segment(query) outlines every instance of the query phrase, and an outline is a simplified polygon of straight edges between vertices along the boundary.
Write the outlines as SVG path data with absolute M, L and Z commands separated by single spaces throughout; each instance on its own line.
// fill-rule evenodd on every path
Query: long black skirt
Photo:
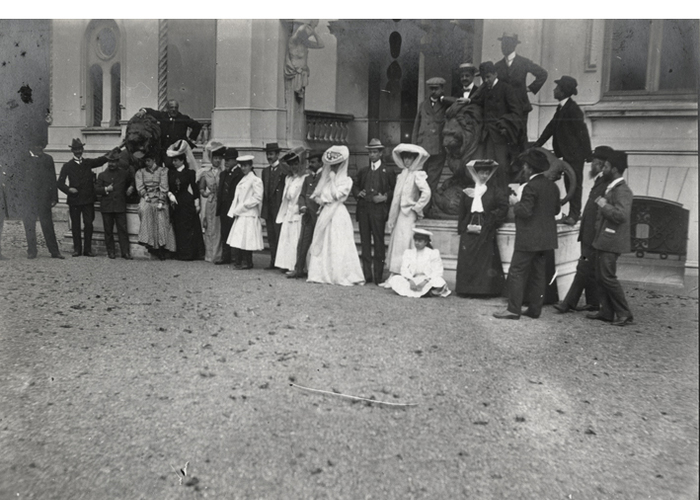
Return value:
M 172 213 L 172 221 L 175 233 L 176 247 L 175 257 L 179 260 L 199 260 L 204 259 L 205 249 L 200 219 L 194 204 L 194 197 L 188 192 L 177 196 L 178 203 L 174 205 Z
M 461 234 L 456 274 L 456 294 L 470 296 L 498 296 L 502 294 L 505 282 L 501 259 L 496 239 L 496 228 L 477 234 L 465 232 Z

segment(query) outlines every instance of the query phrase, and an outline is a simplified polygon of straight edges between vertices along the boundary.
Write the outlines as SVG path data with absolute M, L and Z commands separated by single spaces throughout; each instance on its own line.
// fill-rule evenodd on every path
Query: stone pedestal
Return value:
M 432 247 L 439 249 L 442 257 L 444 268 L 444 277 L 450 288 L 454 289 L 460 236 L 457 232 L 457 221 L 422 219 L 416 226 L 433 232 Z M 555 252 L 555 260 L 557 276 L 557 285 L 560 298 L 565 296 L 573 280 L 580 253 L 580 246 L 578 241 L 579 225 L 574 226 L 558 225 L 558 248 Z M 508 272 L 514 248 L 515 238 L 515 223 L 506 223 L 498 230 L 497 241 L 503 265 L 504 273 Z

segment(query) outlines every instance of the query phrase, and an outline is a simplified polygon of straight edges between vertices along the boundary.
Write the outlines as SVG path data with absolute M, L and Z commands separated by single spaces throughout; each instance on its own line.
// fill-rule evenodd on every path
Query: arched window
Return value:
M 86 34 L 86 61 L 88 70 L 86 96 L 87 125 L 93 127 L 111 127 L 118 126 L 121 118 L 121 62 L 120 31 L 115 21 L 111 20 L 94 20 L 89 24 Z

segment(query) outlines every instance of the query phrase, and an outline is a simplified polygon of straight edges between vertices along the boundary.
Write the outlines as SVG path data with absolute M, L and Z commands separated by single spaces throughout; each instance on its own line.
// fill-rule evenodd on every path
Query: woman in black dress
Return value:
M 476 185 L 463 190 L 460 206 L 458 226 L 460 241 L 456 274 L 456 294 L 463 296 L 496 296 L 501 294 L 505 283 L 501 260 L 496 238 L 497 229 L 506 219 L 509 205 L 506 191 L 498 187 L 497 179 L 491 180 L 499 165 L 491 160 L 477 160 L 467 163 L 467 169 Z
M 168 150 L 167 155 L 172 158 L 173 165 L 168 174 L 169 192 L 172 208 L 172 221 L 175 233 L 176 247 L 175 257 L 179 260 L 199 260 L 204 259 L 205 249 L 199 213 L 200 207 L 200 194 L 194 170 L 190 169 L 190 162 L 194 161 L 188 144 L 181 140 L 172 145 Z

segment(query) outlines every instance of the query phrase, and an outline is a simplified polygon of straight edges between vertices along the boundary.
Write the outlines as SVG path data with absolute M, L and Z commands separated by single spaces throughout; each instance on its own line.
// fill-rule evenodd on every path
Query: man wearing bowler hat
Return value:
M 230 264 L 233 260 L 236 265 L 241 265 L 238 249 L 232 249 L 226 242 L 229 236 L 233 223 L 233 218 L 228 216 L 229 211 L 234 199 L 237 186 L 243 176 L 243 173 L 238 164 L 237 159 L 239 154 L 236 148 L 226 148 L 222 147 L 212 152 L 212 156 L 222 155 L 224 162 L 224 167 L 219 176 L 219 181 L 217 193 L 217 206 L 215 215 L 220 217 L 220 224 L 222 248 L 222 259 L 214 263 L 220 265 Z
M 519 143 L 521 150 L 525 149 L 528 141 L 527 130 L 528 115 L 533 108 L 529 100 L 528 92 L 536 94 L 544 84 L 548 75 L 547 71 L 529 59 L 516 54 L 516 47 L 520 42 L 516 33 L 505 33 L 498 39 L 501 43 L 501 50 L 504 57 L 495 64 L 499 80 L 510 85 L 514 90 L 517 97 L 521 104 L 523 121 Z M 534 81 L 527 86 L 527 74 L 534 75 Z
M 287 167 L 284 163 L 280 162 L 280 153 L 281 149 L 276 142 L 266 144 L 265 151 L 269 166 L 262 170 L 262 179 L 264 191 L 262 210 L 261 216 L 266 222 L 266 228 L 268 243 L 270 250 L 271 258 L 269 266 L 264 269 L 275 269 L 275 261 L 281 225 L 276 223 L 277 214 L 281 205 L 284 192 L 285 181 L 287 173 Z
M 82 255 L 90 257 L 94 256 L 91 246 L 93 230 L 95 194 L 95 177 L 91 169 L 100 167 L 108 161 L 107 155 L 92 159 L 83 158 L 84 144 L 78 139 L 73 139 L 70 148 L 74 157 L 62 166 L 57 183 L 58 189 L 67 195 L 74 249 L 72 256 L 77 257 Z M 81 240 L 81 216 L 84 227 L 84 241 Z M 119 154 L 119 149 L 115 147 L 115 154 Z
M 359 169 L 352 186 L 353 195 L 357 201 L 356 216 L 359 226 L 361 242 L 361 258 L 365 282 L 378 284 L 382 283 L 385 260 L 385 227 L 391 203 L 391 199 L 396 182 L 396 175 L 381 161 L 384 147 L 379 139 L 373 138 L 366 147 L 369 157 L 370 164 Z M 372 242 L 374 246 L 374 256 L 372 256 Z
M 572 96 L 577 94 L 577 81 L 572 77 L 564 75 L 559 80 L 555 80 L 556 86 L 553 92 L 554 96 L 559 102 L 554 116 L 545 128 L 540 137 L 535 143 L 533 147 L 540 147 L 551 138 L 555 155 L 570 164 L 576 175 L 576 186 L 573 197 L 569 203 L 569 213 L 559 221 L 568 225 L 574 225 L 580 217 L 582 200 L 583 166 L 590 156 L 591 152 L 591 145 L 588 130 L 584 121 L 584 115 L 577 103 L 573 101 Z M 570 185 L 569 177 L 565 176 L 565 185 L 568 193 Z
M 414 124 L 412 136 L 412 143 L 424 148 L 430 155 L 423 168 L 427 175 L 427 180 L 432 193 L 436 193 L 445 160 L 444 148 L 442 144 L 442 133 L 446 118 L 445 113 L 451 104 L 444 97 L 444 86 L 446 82 L 442 77 L 434 77 L 425 81 L 429 91 L 429 98 L 424 100 L 419 106 Z M 429 216 L 433 202 L 432 198 L 425 210 L 427 216 Z
M 518 320 L 522 314 L 534 318 L 539 318 L 543 304 L 546 286 L 546 253 L 558 247 L 557 227 L 555 218 L 560 209 L 559 190 L 556 185 L 542 174 L 549 168 L 549 163 L 545 154 L 541 151 L 530 149 L 520 156 L 523 166 L 523 173 L 529 179 L 523 187 L 520 199 L 513 206 L 516 227 L 515 244 L 507 279 L 508 301 L 507 310 L 493 314 L 495 318 Z M 526 295 L 529 301 L 528 308 L 523 314 L 521 310 Z

